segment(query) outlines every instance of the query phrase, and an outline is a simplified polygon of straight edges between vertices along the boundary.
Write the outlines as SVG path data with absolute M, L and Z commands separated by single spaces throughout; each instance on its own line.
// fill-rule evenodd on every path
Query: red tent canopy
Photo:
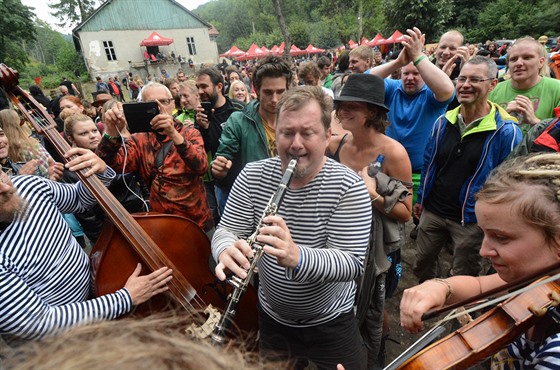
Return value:
M 369 40 L 365 37 L 363 37 L 360 42 L 360 45 L 367 45 L 368 41 Z
M 379 45 L 392 44 L 400 42 L 404 40 L 403 35 L 400 31 L 396 30 L 389 38 L 384 41 L 381 41 L 377 44 Z
M 350 41 L 348 42 L 351 50 L 352 49 L 353 49 L 357 47 L 359 45 L 357 44 L 352 40 L 348 40 Z
M 169 45 L 175 41 L 171 38 L 166 38 L 160 35 L 156 32 L 152 32 L 149 36 L 140 43 L 140 46 L 164 46 Z
M 302 50 L 297 47 L 297 46 L 292 44 L 290 50 L 290 55 L 293 56 L 297 56 L 307 54 L 307 52 L 306 50 Z
M 272 53 L 271 52 L 270 48 L 269 50 L 264 44 L 260 49 L 263 53 L 264 52 L 265 55 Z
M 241 50 L 236 46 L 234 44 L 229 50 L 222 54 L 220 54 L 220 57 L 233 57 L 233 58 L 245 55 L 245 52 Z
M 375 46 L 379 45 L 379 42 L 387 40 L 383 38 L 383 37 L 379 32 L 372 40 L 367 43 L 367 45 L 372 47 Z
M 271 53 L 276 54 L 278 54 L 278 49 L 279 49 L 278 45 L 275 45 L 270 49 Z
M 252 43 L 250 47 L 246 53 L 244 55 L 237 58 L 238 61 L 244 60 L 255 59 L 264 57 L 267 54 L 261 50 L 255 43 Z
M 325 51 L 326 50 L 322 49 L 316 47 L 311 44 L 309 44 L 305 50 L 306 52 L 310 54 L 314 54 L 321 53 Z

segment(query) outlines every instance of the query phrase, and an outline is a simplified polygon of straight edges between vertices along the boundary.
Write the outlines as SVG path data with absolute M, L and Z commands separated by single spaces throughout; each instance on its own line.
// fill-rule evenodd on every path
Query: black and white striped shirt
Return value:
M 287 326 L 300 327 L 313 326 L 327 322 L 352 309 L 356 288 L 355 279 L 363 273 L 363 263 L 368 243 L 372 214 L 369 195 L 363 181 L 355 172 L 329 158 L 316 177 L 301 189 L 288 189 L 277 214 L 285 220 L 293 240 L 301 248 L 302 262 L 299 271 L 279 266 L 275 257 L 264 254 L 259 264 L 259 300 L 264 311 L 277 321 Z M 276 157 L 248 164 L 237 178 L 229 196 L 224 214 L 213 238 L 212 247 L 215 259 L 238 238 L 247 238 L 255 230 L 272 195 L 276 190 L 282 176 L 280 159 Z
M 89 259 L 74 238 L 61 213 L 71 213 L 83 211 L 95 204 L 95 200 L 81 183 L 67 184 L 53 182 L 40 177 L 30 176 L 15 176 L 13 181 L 18 193 L 29 205 L 28 210 L 24 215 L 20 215 L 0 233 L 0 334 L 9 340 L 17 338 L 22 339 L 39 338 L 56 330 L 70 327 L 80 323 L 86 323 L 101 319 L 113 319 L 131 310 L 132 302 L 130 295 L 125 289 L 88 301 L 91 275 Z M 107 185 L 116 174 L 111 168 L 99 178 Z

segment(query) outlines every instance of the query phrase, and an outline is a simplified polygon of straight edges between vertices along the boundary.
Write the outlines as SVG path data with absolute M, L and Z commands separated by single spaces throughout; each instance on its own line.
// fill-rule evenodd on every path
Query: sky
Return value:
M 49 24 L 55 30 L 67 34 L 71 34 L 71 28 L 61 28 L 56 26 L 56 19 L 49 14 L 51 10 L 48 5 L 48 4 L 53 2 L 53 0 L 21 0 L 22 4 L 35 8 L 35 13 L 39 19 L 43 20 Z M 211 0 L 175 0 L 179 3 L 188 9 L 192 10 L 205 3 Z

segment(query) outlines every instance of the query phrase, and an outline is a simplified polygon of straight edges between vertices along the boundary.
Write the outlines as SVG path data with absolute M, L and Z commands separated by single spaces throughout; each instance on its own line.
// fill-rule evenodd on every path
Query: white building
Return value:
M 191 58 L 196 65 L 218 63 L 218 53 L 216 39 L 218 33 L 215 28 L 175 1 L 171 0 L 107 0 L 88 18 L 72 31 L 76 49 L 81 52 L 91 77 L 100 76 L 104 79 L 128 71 L 145 77 L 148 73 L 158 77 L 162 68 L 166 69 L 168 73 L 174 74 L 180 67 L 188 73 L 188 63 L 179 64 L 179 55 L 185 63 Z M 145 47 L 140 45 L 153 31 L 165 38 L 173 39 L 172 43 L 166 46 Z M 165 61 L 153 62 L 144 58 L 146 53 L 155 55 L 159 52 L 166 57 Z M 168 58 L 172 51 L 176 58 L 174 63 Z

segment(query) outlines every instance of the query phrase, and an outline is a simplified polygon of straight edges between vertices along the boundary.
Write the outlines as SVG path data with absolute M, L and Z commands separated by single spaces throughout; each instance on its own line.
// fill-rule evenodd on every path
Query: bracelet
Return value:
M 115 136 L 115 137 L 110 135 L 106 132 L 104 132 L 103 137 L 104 137 L 111 140 L 116 140 L 120 138 L 120 136 Z
M 453 293 L 453 290 L 451 284 L 445 279 L 437 278 L 432 279 L 427 281 L 432 281 L 440 283 L 446 286 L 447 288 L 446 300 L 450 298 Z
M 373 203 L 378 200 L 381 196 L 379 193 L 375 198 L 371 199 L 371 203 Z
M 413 65 L 416 66 L 423 60 L 426 59 L 426 55 L 422 54 L 424 55 L 422 55 L 414 61 Z
M 302 262 L 303 255 L 301 251 L 301 247 L 300 250 L 300 259 L 297 265 L 294 269 L 294 273 L 296 273 L 300 270 Z

